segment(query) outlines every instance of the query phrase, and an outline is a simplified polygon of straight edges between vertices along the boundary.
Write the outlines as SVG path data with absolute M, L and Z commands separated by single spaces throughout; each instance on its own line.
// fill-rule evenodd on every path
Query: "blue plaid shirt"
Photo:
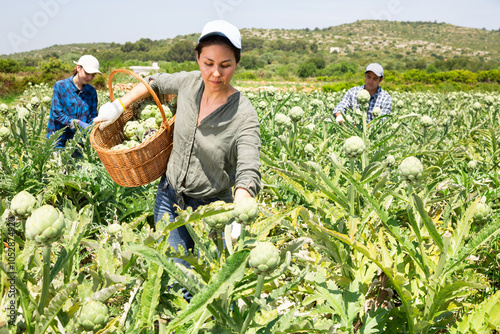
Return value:
M 87 83 L 80 91 L 73 81 L 73 75 L 71 77 L 58 81 L 54 86 L 50 113 L 47 130 L 47 137 L 59 130 L 66 127 L 59 139 L 55 147 L 65 147 L 66 141 L 74 137 L 75 131 L 69 127 L 72 120 L 77 119 L 83 122 L 90 124 L 97 115 L 97 109 L 98 101 L 96 89 Z
M 370 122 L 373 118 L 372 109 L 378 106 L 381 110 L 381 115 L 386 115 L 391 113 L 392 105 L 392 99 L 390 95 L 384 90 L 379 86 L 376 93 L 371 96 L 367 113 L 367 122 Z M 345 113 L 347 109 L 355 110 L 356 109 L 360 109 L 356 98 L 359 91 L 364 89 L 365 85 L 354 87 L 348 90 L 342 99 L 333 110 L 333 114 L 341 113 Z

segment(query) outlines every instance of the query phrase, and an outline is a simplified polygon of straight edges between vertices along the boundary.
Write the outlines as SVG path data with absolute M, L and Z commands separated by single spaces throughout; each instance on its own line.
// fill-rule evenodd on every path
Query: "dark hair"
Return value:
M 231 43 L 227 37 L 219 35 L 212 35 L 205 37 L 199 42 L 195 48 L 195 50 L 197 53 L 198 57 L 199 57 L 204 47 L 214 45 L 224 45 L 230 48 L 233 52 L 235 57 L 236 63 L 239 63 L 241 58 L 241 50 L 237 48 Z

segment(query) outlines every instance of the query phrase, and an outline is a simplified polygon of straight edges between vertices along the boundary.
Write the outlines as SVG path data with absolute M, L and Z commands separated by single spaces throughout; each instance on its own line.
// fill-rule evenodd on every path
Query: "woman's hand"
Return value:
M 247 198 L 251 198 L 252 196 L 251 195 L 246 189 L 242 188 L 237 188 L 235 192 L 234 199 L 234 203 L 236 203 L 243 200 Z M 240 236 L 241 232 L 241 224 L 234 221 L 231 225 L 231 237 L 234 242 Z

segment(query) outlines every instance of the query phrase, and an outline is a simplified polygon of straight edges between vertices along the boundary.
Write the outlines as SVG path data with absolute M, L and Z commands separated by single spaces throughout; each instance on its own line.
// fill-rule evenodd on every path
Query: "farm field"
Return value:
M 14 103 L 0 105 L 0 209 L 3 246 L 0 268 L 0 333 L 84 333 L 343 333 L 493 333 L 500 329 L 500 165 L 500 92 L 465 92 L 439 93 L 389 91 L 393 99 L 392 114 L 378 117 L 366 125 L 363 110 L 350 113 L 343 125 L 338 125 L 330 112 L 345 93 L 285 89 L 270 86 L 240 88 L 256 108 L 261 122 L 262 190 L 255 202 L 236 208 L 233 204 L 216 203 L 181 213 L 174 223 L 153 224 L 153 207 L 158 181 L 131 189 L 114 184 L 90 143 L 88 130 L 81 130 L 63 151 L 54 152 L 54 138 L 45 138 L 52 87 L 42 84 L 30 86 Z M 166 241 L 169 230 L 185 224 L 196 242 L 195 252 L 187 256 L 168 247 Z M 241 237 L 235 241 L 229 239 L 231 221 L 244 221 Z M 192 265 L 190 270 L 171 261 L 172 256 L 183 258 Z M 32 224 L 43 220 L 46 231 L 33 231 Z M 109 101 L 108 92 L 99 90 L 99 104 Z M 188 303 L 184 297 L 187 289 L 193 297 Z M 82 157 L 72 158 L 77 148 Z

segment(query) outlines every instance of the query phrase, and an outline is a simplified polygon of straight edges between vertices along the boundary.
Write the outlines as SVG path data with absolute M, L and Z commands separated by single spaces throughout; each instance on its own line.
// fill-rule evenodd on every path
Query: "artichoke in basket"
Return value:
M 156 119 L 153 117 L 152 117 L 145 120 L 141 123 L 143 128 L 145 132 L 149 131 L 151 129 L 158 129 L 159 127 L 157 124 Z
M 236 222 L 244 224 L 250 224 L 257 216 L 259 212 L 259 207 L 254 197 L 250 197 L 243 200 L 235 204 L 233 212 L 234 217 Z
M 401 177 L 408 182 L 413 182 L 418 180 L 422 176 L 423 170 L 423 166 L 419 159 L 413 156 L 405 158 L 402 162 L 399 167 L 399 172 Z
M 78 318 L 78 324 L 82 327 L 87 331 L 97 331 L 101 329 L 108 323 L 109 317 L 108 309 L 106 305 L 98 301 L 89 301 L 83 305 L 80 311 Z
M 28 192 L 24 190 L 14 196 L 10 204 L 10 208 L 13 214 L 20 217 L 26 217 L 30 215 L 34 209 L 37 202 L 36 201 L 35 197 Z
M 138 140 L 138 139 L 143 137 L 144 129 L 138 121 L 128 121 L 125 125 L 123 130 L 126 138 L 132 140 Z
M 251 250 L 249 257 L 249 266 L 254 269 L 256 274 L 266 274 L 270 273 L 279 265 L 280 261 L 280 255 L 278 250 L 273 243 L 269 242 L 259 242 L 255 248 Z
M 155 117 L 156 112 L 154 106 L 152 105 L 146 105 L 142 111 L 140 113 L 140 118 L 143 120 L 145 120 L 152 117 Z
M 351 159 L 354 159 L 359 157 L 364 151 L 366 147 L 364 142 L 363 139 L 357 136 L 352 136 L 345 141 L 344 145 L 344 149 L 347 157 Z
M 65 223 L 63 214 L 57 209 L 50 205 L 45 205 L 32 212 L 30 217 L 26 220 L 26 235 L 27 239 L 33 240 L 37 243 L 42 245 L 49 244 L 58 240 L 62 235 L 64 233 Z

